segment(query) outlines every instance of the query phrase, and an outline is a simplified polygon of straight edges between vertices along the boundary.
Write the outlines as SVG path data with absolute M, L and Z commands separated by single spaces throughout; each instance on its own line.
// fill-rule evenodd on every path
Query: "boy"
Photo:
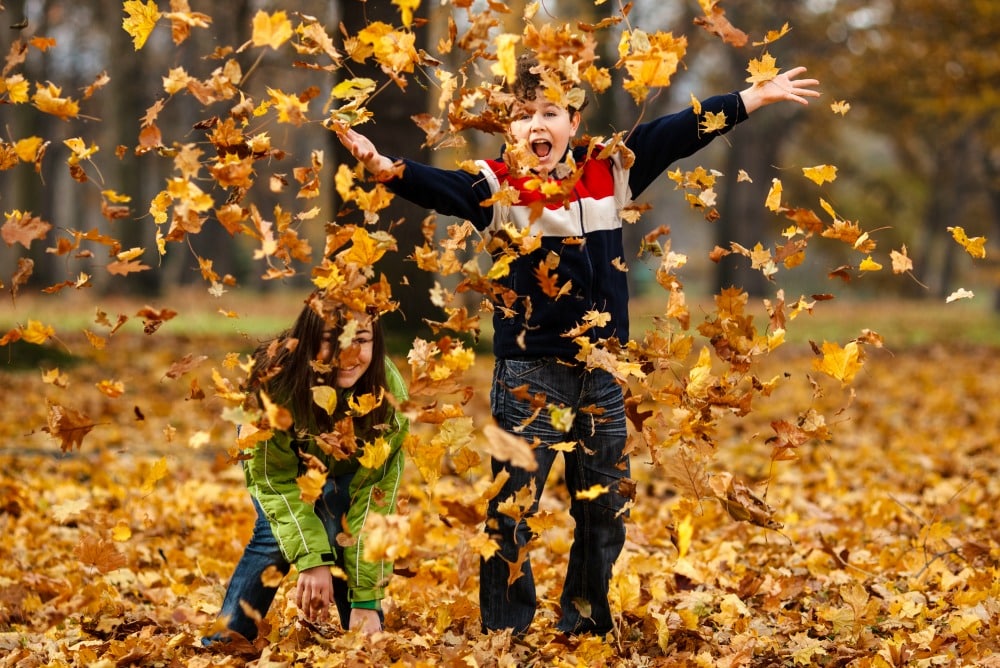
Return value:
M 807 97 L 818 97 L 815 79 L 796 79 L 806 68 L 799 67 L 746 90 L 703 100 L 702 112 L 725 112 L 726 128 L 710 134 L 699 130 L 700 119 L 691 108 L 636 126 L 624 143 L 635 155 L 631 166 L 624 166 L 620 154 L 605 157 L 569 146 L 582 120 L 580 109 L 553 104 L 543 93 L 541 71 L 534 61 L 521 59 L 513 89 L 516 100 L 508 133 L 516 159 L 478 160 L 480 172 L 450 171 L 402 159 L 402 172 L 365 137 L 351 129 L 338 133 L 344 146 L 394 193 L 426 208 L 468 220 L 493 237 L 492 252 L 502 254 L 511 232 L 540 235 L 540 245 L 527 254 L 516 254 L 500 284 L 501 298 L 494 311 L 494 371 L 490 408 L 500 427 L 533 443 L 538 467 L 533 472 L 494 460 L 492 473 L 509 472 L 508 480 L 489 505 L 486 529 L 500 544 L 500 552 L 481 563 L 480 597 L 483 628 L 525 633 L 535 614 L 537 601 L 530 560 L 525 555 L 518 577 L 507 584 L 531 533 L 524 519 L 517 522 L 498 508 L 524 487 L 534 490 L 533 514 L 557 452 L 550 445 L 575 440 L 573 451 L 565 453 L 565 477 L 576 527 L 561 599 L 561 617 L 556 627 L 563 632 L 606 634 L 614 628 L 608 596 L 612 568 L 623 547 L 625 500 L 618 483 L 629 475 L 623 390 L 609 373 L 578 362 L 579 343 L 568 332 L 590 321 L 586 335 L 592 344 L 628 340 L 628 295 L 620 212 L 676 160 L 691 155 L 762 107 L 783 100 L 808 104 Z M 555 428 L 545 414 L 533 419 L 540 398 L 544 405 L 569 409 L 574 417 L 568 433 Z M 483 206 L 503 188 L 515 188 L 520 199 L 509 205 L 501 198 Z M 577 498 L 578 493 L 601 484 L 610 491 L 593 499 Z M 560 290 L 541 285 L 540 274 L 555 278 Z M 536 184 L 547 180 L 556 196 L 544 196 Z M 526 172 L 513 163 L 531 166 Z

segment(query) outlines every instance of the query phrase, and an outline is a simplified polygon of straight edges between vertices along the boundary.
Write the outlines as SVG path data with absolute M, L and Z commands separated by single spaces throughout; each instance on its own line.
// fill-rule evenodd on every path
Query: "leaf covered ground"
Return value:
M 226 461 L 230 426 L 218 417 L 222 406 L 208 387 L 208 367 L 247 342 L 205 335 L 189 336 L 120 336 L 115 353 L 61 366 L 66 386 L 34 369 L 4 366 L 0 456 L 0 666 L 243 666 L 326 665 L 471 666 L 877 666 L 1000 665 L 1000 529 L 999 435 L 1000 359 L 989 346 L 934 345 L 872 352 L 854 382 L 851 401 L 834 391 L 822 397 L 789 383 L 744 420 L 723 421 L 717 457 L 774 508 L 780 531 L 736 521 L 716 499 L 682 499 L 640 451 L 632 460 L 637 489 L 627 545 L 611 583 L 618 624 L 613 639 L 568 638 L 553 630 L 572 530 L 564 490 L 555 482 L 546 490 L 533 559 L 542 607 L 526 638 L 479 631 L 477 575 L 481 525 L 473 511 L 486 483 L 481 464 L 452 461 L 430 485 L 411 464 L 394 545 L 399 575 L 392 580 L 384 634 L 368 639 L 333 628 L 308 628 L 299 622 L 285 582 L 267 620 L 271 631 L 257 647 L 234 647 L 230 654 L 201 650 L 197 638 L 212 626 L 229 575 L 250 533 L 253 515 L 238 467 Z M 788 407 L 827 401 L 834 405 L 831 440 L 800 445 L 797 460 L 772 463 L 769 421 Z M 70 398 L 95 424 L 68 453 L 46 432 L 48 404 L 54 398 Z M 480 354 L 467 379 L 478 390 L 464 410 L 480 421 L 487 419 L 490 358 Z M 809 362 L 786 352 L 773 363 L 794 375 Z M 205 367 L 176 365 L 189 354 L 206 355 Z

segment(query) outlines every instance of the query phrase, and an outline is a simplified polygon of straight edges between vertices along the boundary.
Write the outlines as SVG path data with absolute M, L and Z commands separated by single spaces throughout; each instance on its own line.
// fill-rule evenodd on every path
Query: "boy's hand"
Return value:
M 348 149 L 355 158 L 364 165 L 365 169 L 371 173 L 377 178 L 392 171 L 393 163 L 390 159 L 380 154 L 370 140 L 365 136 L 350 128 L 337 131 L 337 135 L 343 146 Z
M 797 79 L 798 76 L 805 72 L 806 68 L 801 66 L 779 74 L 774 78 L 766 82 L 754 85 L 740 93 L 747 112 L 751 113 L 760 108 L 779 101 L 791 101 L 805 105 L 809 104 L 807 97 L 819 97 L 821 93 L 813 88 L 819 85 L 819 81 L 815 79 Z

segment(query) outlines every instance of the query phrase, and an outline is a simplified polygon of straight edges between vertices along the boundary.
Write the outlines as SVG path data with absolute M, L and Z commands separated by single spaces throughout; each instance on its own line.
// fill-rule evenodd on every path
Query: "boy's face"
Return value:
M 539 160 L 539 172 L 544 173 L 551 172 L 564 156 L 580 122 L 580 114 L 577 110 L 571 113 L 568 109 L 547 101 L 539 92 L 534 100 L 518 101 L 509 129 L 515 140 L 524 142 Z

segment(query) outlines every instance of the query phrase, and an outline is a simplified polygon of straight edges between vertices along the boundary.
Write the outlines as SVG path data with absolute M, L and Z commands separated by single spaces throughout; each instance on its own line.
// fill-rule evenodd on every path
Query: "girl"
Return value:
M 382 630 L 381 600 L 393 565 L 387 562 L 369 562 L 364 559 L 365 522 L 371 513 L 394 513 L 404 458 L 401 446 L 408 430 L 408 420 L 392 406 L 408 398 L 403 378 L 386 355 L 383 332 L 375 315 L 335 308 L 330 313 L 320 294 L 310 295 L 292 328 L 257 347 L 247 384 L 247 393 L 266 414 L 258 426 L 265 438 L 256 443 L 243 464 L 245 479 L 258 515 L 253 532 L 229 584 L 219 616 L 229 629 L 202 639 L 205 646 L 228 639 L 232 631 L 251 641 L 259 634 L 255 617 L 264 618 L 276 593 L 276 584 L 261 582 L 267 568 L 274 566 L 284 576 L 294 564 L 299 575 L 294 594 L 298 608 L 309 621 L 326 622 L 331 602 L 336 604 L 342 626 L 368 633 Z M 309 468 L 322 470 L 327 476 L 320 496 L 312 503 L 304 500 L 297 479 Z M 388 456 L 372 469 L 359 462 L 368 444 L 388 445 Z M 379 400 L 372 411 L 359 415 L 373 400 Z M 336 578 L 330 568 L 338 565 L 343 573 Z

